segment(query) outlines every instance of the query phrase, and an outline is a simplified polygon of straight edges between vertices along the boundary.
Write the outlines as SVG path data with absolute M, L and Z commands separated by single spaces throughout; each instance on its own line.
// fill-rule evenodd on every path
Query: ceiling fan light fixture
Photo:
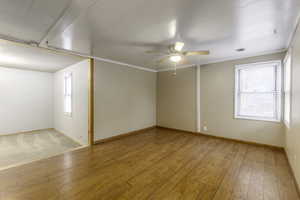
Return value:
M 175 56 L 171 56 L 170 59 L 172 62 L 177 63 L 181 61 L 182 59 L 183 58 L 179 55 L 173 55 Z
M 182 51 L 183 47 L 184 47 L 184 43 L 182 42 L 176 42 L 174 48 L 175 50 L 179 52 Z

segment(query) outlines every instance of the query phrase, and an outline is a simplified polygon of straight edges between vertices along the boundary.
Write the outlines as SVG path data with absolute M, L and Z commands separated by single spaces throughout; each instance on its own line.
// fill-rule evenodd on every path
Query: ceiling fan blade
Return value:
M 171 55 L 168 55 L 158 60 L 157 61 L 158 64 L 164 63 L 166 61 L 170 59 Z
M 166 52 L 155 50 L 151 50 L 144 52 L 148 54 L 161 55 L 165 55 L 169 53 L 170 52 Z
M 211 53 L 208 51 L 185 51 L 187 52 L 183 52 L 183 55 L 187 56 L 202 55 L 208 55 Z
M 150 53 L 148 54 L 157 53 L 162 53 L 160 51 L 150 50 L 149 51 L 145 51 L 145 53 Z
M 145 53 L 151 54 L 162 53 L 161 51 L 153 50 L 147 50 L 149 51 L 145 51 Z

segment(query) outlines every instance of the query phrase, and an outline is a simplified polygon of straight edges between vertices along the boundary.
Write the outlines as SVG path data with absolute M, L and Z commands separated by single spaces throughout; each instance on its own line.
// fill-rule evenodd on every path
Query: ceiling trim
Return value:
M 51 26 L 47 32 L 43 37 L 39 43 L 39 46 L 41 46 L 45 47 L 48 40 L 53 38 L 62 33 L 71 25 L 75 22 L 74 21 L 87 11 L 91 6 L 95 4 L 98 0 L 84 0 L 86 1 L 78 0 L 73 0 L 69 5 L 63 12 L 57 21 Z
M 109 63 L 114 64 L 125 66 L 132 68 L 141 70 L 151 72 L 157 72 L 159 71 L 155 70 L 139 66 L 134 65 L 121 62 L 112 60 L 111 59 L 107 59 L 99 57 L 90 56 L 90 57 L 95 59 L 96 60 L 105 62 Z
M 0 44 L 5 42 L 10 43 L 16 45 L 22 46 L 30 48 L 36 48 L 40 49 L 44 51 L 47 51 L 54 54 L 61 55 L 71 56 L 75 57 L 79 57 L 83 59 L 85 58 L 85 57 L 73 54 L 69 54 L 71 53 L 56 50 L 44 47 L 41 47 L 34 43 L 32 43 L 22 40 L 3 35 L 0 35 Z
M 198 65 L 205 65 L 219 63 L 227 61 L 231 61 L 238 60 L 240 59 L 253 57 L 267 55 L 278 53 L 281 53 L 287 51 L 287 49 L 285 48 L 283 49 L 275 50 L 271 51 L 267 51 L 258 53 L 251 54 L 246 56 L 239 56 L 229 57 L 212 61 L 208 62 L 201 63 Z M 192 65 L 186 65 L 177 67 L 177 69 L 182 69 L 197 66 L 196 64 Z M 157 70 L 157 72 L 170 71 L 174 70 L 174 67 L 169 67 L 169 68 Z
M 139 66 L 126 63 L 104 58 L 92 56 L 69 50 L 52 46 L 48 45 L 44 46 L 46 47 L 38 46 L 33 46 L 31 45 L 26 41 L 21 40 L 16 38 L 12 38 L 8 36 L 0 35 L 0 43 L 3 42 L 8 42 L 16 45 L 20 45 L 29 47 L 38 48 L 45 51 L 49 51 L 49 52 L 58 54 L 63 55 L 73 56 L 77 56 L 83 59 L 85 59 L 92 58 L 96 60 L 105 62 L 119 65 L 124 66 L 130 67 L 132 68 L 150 72 L 157 72 L 157 70 L 151 69 L 144 67 Z
M 295 36 L 300 25 L 300 13 L 297 18 L 296 22 L 294 26 L 292 34 L 291 34 L 289 39 L 288 42 L 288 48 L 291 48 L 294 42 Z
M 94 56 L 89 55 L 80 53 L 78 52 L 65 49 L 56 47 L 49 45 L 46 47 L 51 50 L 56 51 L 68 53 L 74 55 L 80 56 L 86 58 L 92 58 L 96 60 L 108 63 L 124 66 L 128 67 L 145 71 L 152 72 L 158 72 L 157 70 L 151 69 L 144 67 L 135 65 L 122 62 L 105 58 Z
M 190 65 L 185 65 L 176 67 L 176 69 L 183 69 L 198 66 L 196 64 L 192 64 Z M 169 68 L 157 70 L 157 72 L 172 71 L 174 70 L 174 67 L 169 67 Z
M 66 54 L 69 55 L 78 56 L 84 59 L 91 58 L 100 61 L 115 64 L 132 68 L 150 72 L 158 72 L 169 71 L 174 70 L 174 67 L 170 67 L 163 69 L 155 70 L 144 67 L 126 63 L 109 59 L 93 56 L 88 55 L 73 51 L 48 45 L 46 47 L 34 46 L 30 45 L 24 41 L 19 40 L 15 39 L 13 40 L 10 38 L 5 37 L 3 38 L 0 37 L 0 42 L 3 41 L 9 42 L 17 44 L 22 45 L 39 48 L 45 50 L 51 51 L 54 53 Z M 211 62 L 201 63 L 198 65 L 204 65 L 218 63 L 228 61 L 237 60 L 239 59 L 252 57 L 265 55 L 279 53 L 287 51 L 288 49 L 284 48 L 286 49 L 272 50 L 274 51 L 268 51 L 252 54 L 245 56 L 241 56 L 229 57 L 212 61 Z M 178 66 L 177 69 L 182 69 L 197 66 L 196 64 L 191 64 L 193 65 L 188 65 Z
M 56 72 L 56 71 L 45 70 L 33 69 L 24 67 L 14 66 L 10 65 L 12 66 L 5 65 L 7 66 L 1 65 L 0 64 L 0 68 L 5 68 L 11 70 L 19 70 L 26 71 L 37 72 L 44 73 L 48 73 L 52 74 Z
M 223 59 L 219 59 L 209 62 L 205 63 L 201 63 L 201 65 L 204 65 L 218 63 L 227 61 L 240 60 L 238 59 L 249 58 L 259 56 L 268 55 L 272 54 L 281 53 L 287 51 L 287 48 L 283 48 L 283 49 L 272 50 L 270 51 L 266 51 L 258 53 L 248 54 L 250 55 L 240 56 L 228 57 Z

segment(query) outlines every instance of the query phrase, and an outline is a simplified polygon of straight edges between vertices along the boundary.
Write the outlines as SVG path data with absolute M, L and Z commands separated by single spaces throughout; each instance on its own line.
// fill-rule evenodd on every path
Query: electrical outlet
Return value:
M 209 131 L 208 130 L 207 126 L 203 126 L 203 130 L 205 131 Z
M 297 156 L 295 154 L 294 156 L 294 162 L 298 161 L 297 160 Z

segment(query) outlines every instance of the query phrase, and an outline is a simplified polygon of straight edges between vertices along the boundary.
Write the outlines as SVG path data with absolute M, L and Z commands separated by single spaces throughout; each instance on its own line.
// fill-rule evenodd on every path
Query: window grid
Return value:
M 72 116 L 72 81 L 73 83 L 72 77 L 72 73 L 65 73 L 64 76 L 64 111 L 65 115 L 70 116 Z
M 240 65 L 236 66 L 235 71 L 235 118 L 242 119 L 262 120 L 265 121 L 275 121 L 277 122 L 281 120 L 281 61 L 273 61 L 269 62 L 257 63 L 252 64 Z M 270 68 L 273 67 L 274 79 L 273 89 L 271 91 L 271 89 L 267 91 L 243 91 L 241 85 L 243 80 L 241 80 L 242 75 L 241 74 L 242 70 L 245 74 L 245 72 L 250 71 L 254 69 Z M 274 104 L 272 116 L 273 117 L 260 115 L 243 114 L 241 111 L 241 107 L 243 103 L 242 100 L 242 96 L 249 94 L 259 94 L 257 95 L 269 94 L 273 96 L 273 106 Z

